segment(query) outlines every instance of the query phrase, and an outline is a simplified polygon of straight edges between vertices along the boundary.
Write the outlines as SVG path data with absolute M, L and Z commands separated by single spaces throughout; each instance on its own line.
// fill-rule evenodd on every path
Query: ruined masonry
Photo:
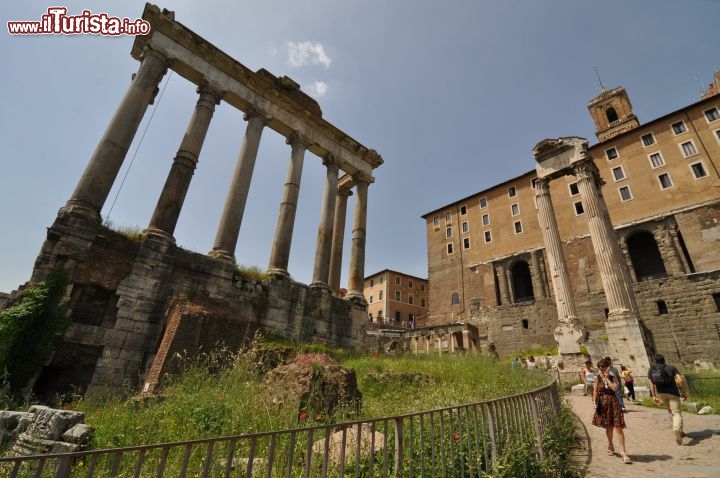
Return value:
M 233 349 L 259 328 L 292 340 L 309 340 L 351 348 L 363 347 L 367 313 L 363 290 L 368 185 L 374 181 L 373 170 L 384 162 L 377 152 L 364 146 L 323 119 L 319 105 L 288 77 L 276 77 L 266 70 L 251 71 L 174 19 L 174 14 L 147 3 L 142 17 L 152 25 L 149 35 L 136 37 L 131 55 L 141 63 L 67 204 L 60 210 L 37 259 L 31 281 L 40 281 L 55 267 L 65 268 L 71 280 L 68 296 L 73 321 L 55 355 L 37 379 L 33 390 L 42 397 L 77 390 L 93 393 L 113 393 L 131 386 L 152 393 L 172 366 L 171 359 L 179 352 L 205 351 L 221 343 Z M 100 214 L 143 117 L 169 68 L 197 86 L 198 100 L 143 238 L 134 241 L 101 225 Z M 216 106 L 223 102 L 244 112 L 247 125 L 214 244 L 207 255 L 190 252 L 175 246 L 174 230 Z M 269 282 L 249 281 L 236 273 L 234 256 L 261 135 L 267 127 L 286 137 L 290 157 L 268 266 Z M 327 168 L 312 280 L 309 286 L 292 281 L 287 270 L 304 160 L 307 150 L 319 157 Z M 347 295 L 342 300 L 331 293 L 340 289 L 341 263 L 347 199 L 354 191 L 355 197 Z

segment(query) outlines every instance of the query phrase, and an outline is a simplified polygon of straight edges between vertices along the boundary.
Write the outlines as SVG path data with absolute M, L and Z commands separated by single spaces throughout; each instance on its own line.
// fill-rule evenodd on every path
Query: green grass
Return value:
M 182 375 L 167 381 L 160 397 L 145 401 L 131 400 L 126 397 L 113 397 L 102 400 L 93 398 L 80 398 L 66 407 L 86 412 L 86 423 L 96 428 L 91 448 L 103 448 L 178 441 L 298 427 L 297 409 L 277 407 L 263 392 L 261 382 L 255 371 L 252 351 L 246 350 L 237 354 L 222 353 L 187 365 Z M 349 354 L 338 350 L 325 350 L 341 360 L 342 365 L 356 369 L 358 385 L 363 395 L 360 418 L 376 418 L 469 403 L 519 393 L 546 385 L 548 378 L 544 373 L 510 369 L 508 365 L 489 358 L 472 355 L 442 356 L 402 356 L 392 357 Z M 359 417 L 342 411 L 334 419 L 338 421 Z M 307 349 L 316 352 L 323 348 L 315 346 Z

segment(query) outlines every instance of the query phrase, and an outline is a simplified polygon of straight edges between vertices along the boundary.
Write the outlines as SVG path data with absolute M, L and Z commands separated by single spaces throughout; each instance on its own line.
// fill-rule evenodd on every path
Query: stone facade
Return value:
M 424 215 L 427 228 L 431 323 L 471 322 L 487 332 L 487 338 L 504 357 L 531 347 L 557 345 L 553 332 L 560 320 L 553 274 L 559 274 L 549 257 L 543 227 L 552 227 L 539 221 L 538 178 L 550 177 L 548 192 L 561 243 L 559 247 L 577 319 L 584 329 L 584 345 L 594 358 L 607 354 L 619 359 L 616 344 L 629 339 L 629 330 L 615 336 L 616 329 L 607 326 L 619 304 L 638 319 L 633 347 L 625 351 L 624 361 L 656 350 L 682 366 L 691 366 L 697 361 L 715 361 L 720 354 L 720 283 L 718 275 L 720 268 L 720 196 L 720 95 L 708 95 L 700 101 L 645 124 L 638 123 L 624 89 L 618 88 L 602 94 L 588 104 L 601 142 L 586 148 L 583 154 L 598 187 L 594 205 L 586 202 L 592 183 L 581 184 L 583 173 L 569 163 L 559 169 L 570 173 L 557 174 L 541 167 Z M 620 253 L 608 263 L 601 241 L 593 246 L 592 234 L 615 235 Z M 598 232 L 591 220 L 597 207 L 606 207 L 613 232 Z M 617 295 L 621 282 L 629 283 L 627 300 Z M 608 276 L 621 281 L 616 286 L 607 283 Z M 614 287 L 614 298 L 608 297 L 606 287 Z M 629 271 L 628 279 L 621 279 L 623 266 Z

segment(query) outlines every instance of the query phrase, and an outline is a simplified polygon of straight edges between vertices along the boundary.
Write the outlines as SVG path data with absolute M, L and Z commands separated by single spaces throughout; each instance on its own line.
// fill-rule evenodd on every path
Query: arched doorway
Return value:
M 534 300 L 534 295 L 530 270 L 528 263 L 522 260 L 514 263 L 511 268 L 512 285 L 515 301 L 516 302 L 529 301 Z
M 658 246 L 651 232 L 643 230 L 632 233 L 628 238 L 627 243 L 628 250 L 637 281 L 646 281 L 666 277 L 667 273 Z

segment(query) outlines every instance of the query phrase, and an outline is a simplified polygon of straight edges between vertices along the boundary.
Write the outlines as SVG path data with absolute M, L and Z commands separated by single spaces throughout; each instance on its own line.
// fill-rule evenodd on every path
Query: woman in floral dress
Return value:
M 599 374 L 595 376 L 593 395 L 595 405 L 595 412 L 592 421 L 593 425 L 605 428 L 608 441 L 608 445 L 607 454 L 611 456 L 615 454 L 613 443 L 613 435 L 617 434 L 620 450 L 620 454 L 624 462 L 628 464 L 632 463 L 630 457 L 626 454 L 625 445 L 625 438 L 623 429 L 625 426 L 624 416 L 615 392 L 623 385 L 619 382 L 619 378 L 609 374 L 609 364 L 607 360 L 603 359 L 597 363 Z

